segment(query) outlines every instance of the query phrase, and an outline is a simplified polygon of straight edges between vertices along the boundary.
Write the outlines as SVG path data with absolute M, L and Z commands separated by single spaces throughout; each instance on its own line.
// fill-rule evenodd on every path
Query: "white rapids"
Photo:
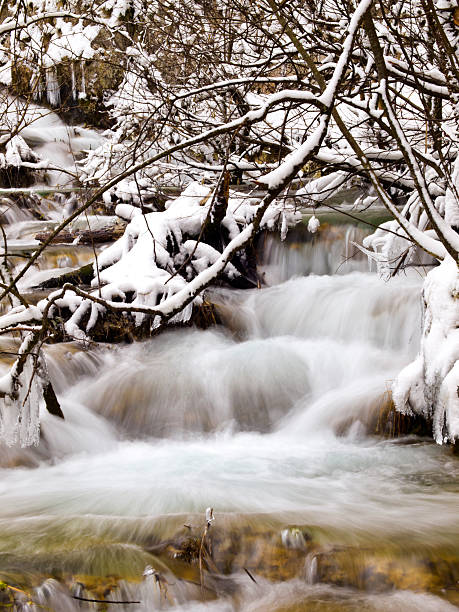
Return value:
M 369 428 L 398 372 L 416 353 L 419 347 L 422 279 L 418 276 L 385 282 L 370 272 L 355 271 L 345 275 L 297 277 L 261 290 L 235 291 L 217 290 L 212 296 L 227 327 L 203 331 L 188 329 L 171 331 L 141 344 L 84 352 L 53 346 L 48 353 L 49 368 L 67 420 L 43 414 L 41 446 L 36 450 L 27 449 L 13 456 L 2 450 L 0 529 L 14 539 L 20 532 L 36 539 L 37 520 L 44 535 L 58 523 L 66 529 L 97 532 L 109 525 L 135 521 L 139 533 L 163 515 L 202 513 L 211 505 L 217 517 L 229 513 L 275 515 L 329 529 L 343 530 L 358 539 L 377 534 L 390 538 L 407 537 L 427 545 L 459 538 L 457 463 L 445 449 L 414 437 L 410 442 L 373 437 Z M 361 595 L 363 610 L 450 610 L 449 604 L 431 595 L 397 593 L 390 595 Z M 246 610 L 269 610 L 273 600 L 281 602 L 286 586 L 268 585 L 264 591 L 265 608 L 251 589 L 246 594 Z M 232 602 L 183 604 L 183 610 L 234 610 Z M 293 583 L 289 588 L 307 599 L 316 587 Z M 350 593 L 342 590 L 343 610 Z M 10 462 L 27 464 L 22 467 L 9 467 Z

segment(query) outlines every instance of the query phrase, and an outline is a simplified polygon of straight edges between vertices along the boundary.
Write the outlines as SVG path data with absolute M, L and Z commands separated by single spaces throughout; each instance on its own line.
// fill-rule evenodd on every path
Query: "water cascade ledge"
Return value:
M 71 599 L 72 595 L 95 599 L 143 602 L 116 606 L 128 610 L 154 609 L 159 605 L 188 610 L 283 610 L 300 605 L 317 606 L 321 600 L 325 610 L 381 610 L 452 610 L 457 602 L 459 524 L 457 520 L 458 464 L 449 451 L 419 438 L 375 438 L 372 433 L 394 375 L 417 354 L 420 334 L 420 279 L 385 282 L 361 268 L 344 275 L 314 275 L 292 278 L 262 290 L 216 291 L 211 295 L 226 328 L 175 330 L 138 345 L 82 350 L 71 344 L 48 348 L 49 371 L 67 418 L 63 421 L 44 413 L 40 448 L 13 452 L 1 448 L 0 579 L 33 595 L 39 603 L 61 610 L 89 610 L 92 604 Z M 208 535 L 214 559 L 199 572 L 199 548 L 205 523 L 203 510 L 212 504 L 216 519 Z M 265 265 L 278 270 L 281 259 L 285 277 L 295 273 L 298 258 L 291 260 L 286 248 Z M 168 583 L 166 598 L 143 569 L 150 564 Z

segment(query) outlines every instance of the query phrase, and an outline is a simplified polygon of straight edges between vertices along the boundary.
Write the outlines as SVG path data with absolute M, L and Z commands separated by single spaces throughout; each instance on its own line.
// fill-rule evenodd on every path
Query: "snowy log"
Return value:
M 73 243 L 82 244 L 98 244 L 112 242 L 117 239 L 123 234 L 124 228 L 121 226 L 108 226 L 110 227 L 92 230 L 79 230 L 72 232 L 61 232 L 59 235 L 55 236 L 50 232 L 36 234 L 35 239 L 42 243 L 53 244 L 69 244 Z

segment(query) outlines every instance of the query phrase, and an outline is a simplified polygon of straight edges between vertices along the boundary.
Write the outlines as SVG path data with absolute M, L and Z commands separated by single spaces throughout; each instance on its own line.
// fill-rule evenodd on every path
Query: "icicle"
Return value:
M 43 82 L 41 76 L 42 76 L 39 69 L 35 69 L 37 70 L 33 73 L 29 82 L 33 97 L 34 100 L 41 100 L 43 96 L 44 91 Z
M 55 107 L 60 104 L 60 89 L 55 68 L 50 68 L 46 70 L 46 81 L 47 99 L 50 105 Z
M 40 426 L 39 415 L 39 407 L 43 394 L 43 386 L 39 371 L 40 359 L 37 355 L 31 355 L 27 360 L 24 368 L 22 384 L 19 400 L 20 410 L 19 412 L 17 436 L 19 444 L 23 447 L 38 445 L 39 441 Z
M 317 568 L 318 564 L 317 561 L 317 553 L 310 553 L 306 556 L 305 565 L 305 574 L 306 584 L 311 585 L 317 583 Z
M 74 64 L 72 61 L 70 66 L 71 70 L 71 79 L 72 97 L 72 101 L 76 101 L 78 97 L 78 94 L 76 86 L 76 82 Z
M 79 94 L 79 98 L 85 98 L 86 96 L 85 72 L 85 64 L 84 60 L 81 60 L 80 64 L 81 70 L 81 90 Z
M 288 230 L 288 226 L 287 219 L 285 213 L 282 213 L 282 222 L 281 226 L 280 235 L 281 241 L 284 241 L 287 235 Z

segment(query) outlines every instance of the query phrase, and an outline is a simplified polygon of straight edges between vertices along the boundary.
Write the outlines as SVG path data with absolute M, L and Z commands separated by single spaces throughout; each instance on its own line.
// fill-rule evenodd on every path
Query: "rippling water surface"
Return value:
M 388 391 L 397 372 L 417 354 L 420 332 L 420 274 L 386 283 L 367 270 L 366 262 L 355 260 L 336 275 L 346 243 L 338 237 L 335 258 L 324 267 L 324 246 L 271 245 L 264 270 L 268 288 L 250 291 L 216 290 L 212 296 L 224 325 L 205 331 L 190 329 L 175 330 L 141 344 L 81 351 L 70 345 L 49 348 L 49 367 L 67 420 L 63 421 L 44 413 L 40 448 L 20 451 L 0 449 L 0 578 L 36 588 L 34 598 L 55 610 L 95 609 L 70 597 L 78 592 L 89 599 L 106 588 L 107 598 L 142 602 L 112 606 L 108 609 L 147 610 L 170 607 L 182 610 L 346 610 L 455 610 L 455 581 L 459 578 L 458 463 L 452 453 L 421 438 L 391 438 L 398 418 L 391 414 Z M 184 546 L 203 533 L 205 508 L 213 506 L 216 519 L 212 527 L 215 567 L 199 572 L 198 557 L 187 565 L 183 559 Z M 142 577 L 146 564 L 161 572 L 170 586 L 159 588 L 157 577 Z

